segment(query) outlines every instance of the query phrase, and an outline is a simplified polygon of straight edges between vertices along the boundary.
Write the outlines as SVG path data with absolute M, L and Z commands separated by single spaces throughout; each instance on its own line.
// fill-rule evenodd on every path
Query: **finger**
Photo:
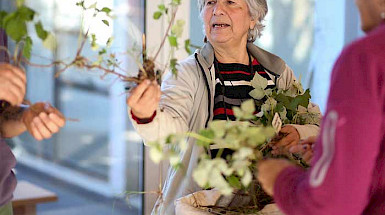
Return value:
M 317 136 L 312 136 L 308 138 L 301 141 L 301 144 L 304 144 L 311 145 L 315 143 L 317 139 Z
M 128 106 L 132 107 L 135 104 L 140 100 L 143 94 L 149 86 L 151 83 L 151 81 L 147 80 L 143 81 L 143 82 L 133 89 L 130 95 L 127 99 L 127 102 Z
M 9 71 L 14 75 L 11 76 L 15 76 L 23 82 L 25 86 L 26 80 L 26 75 L 24 71 L 19 68 L 6 63 L 7 64 L 2 64 L 0 65 L 0 69 L 4 71 L 4 70 L 8 70 Z
M 48 116 L 45 112 L 41 112 L 39 115 L 40 118 L 44 124 L 48 129 L 50 132 L 51 133 L 57 133 L 59 130 L 59 126 L 52 120 Z
M 61 118 L 63 122 L 64 121 L 65 123 L 65 117 L 58 109 L 54 108 L 51 104 L 47 103 L 45 103 L 44 108 L 50 115 L 51 113 L 55 115 L 56 115 L 57 118 Z
M 287 136 L 278 141 L 275 145 L 276 146 L 280 146 L 280 147 L 289 145 L 289 144 L 293 142 L 297 143 L 299 140 L 300 139 L 296 136 L 297 135 L 293 133 L 289 133 Z
M 158 97 L 158 86 L 152 84 L 146 89 L 142 96 L 141 101 L 142 104 L 151 104 L 155 102 L 153 101 L 156 101 Z
M 36 123 L 31 122 L 30 126 L 31 130 L 31 132 L 30 130 L 31 134 L 35 139 L 39 141 L 43 140 L 43 137 L 39 131 L 39 130 L 35 124 Z
M 307 151 L 302 157 L 302 159 L 306 161 L 308 163 L 310 163 L 312 158 L 313 158 L 313 152 L 311 151 Z
M 59 116 L 55 113 L 51 113 L 48 115 L 51 120 L 55 122 L 55 124 L 59 126 L 60 127 L 64 127 L 64 126 L 66 122 L 64 118 L 60 116 Z
M 45 126 L 43 122 L 40 118 L 41 117 L 36 117 L 34 118 L 32 124 L 33 122 L 36 126 L 38 130 L 44 139 L 47 139 L 51 137 L 52 135 L 48 128 Z
M 302 154 L 306 152 L 306 149 L 304 149 L 303 145 L 293 145 L 295 146 L 291 146 L 289 150 L 290 153 L 298 153 Z
M 20 98 L 19 100 L 20 97 L 11 90 L 7 89 L 6 91 L 1 92 L 0 97 L 1 100 L 4 100 L 8 102 L 13 106 L 20 104 L 19 102 Z
M 293 146 L 298 145 L 298 141 L 293 141 L 283 147 L 284 151 L 289 152 L 290 148 Z

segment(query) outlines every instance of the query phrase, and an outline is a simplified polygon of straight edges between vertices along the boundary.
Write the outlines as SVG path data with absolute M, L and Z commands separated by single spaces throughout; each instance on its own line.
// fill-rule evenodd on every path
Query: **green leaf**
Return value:
M 240 181 L 239 178 L 233 175 L 232 175 L 228 177 L 227 176 L 227 180 L 231 187 L 238 189 L 241 189 L 242 186 Z
M 304 107 L 308 107 L 309 101 L 311 97 L 310 95 L 310 91 L 308 88 L 303 95 L 300 95 L 294 98 L 290 104 L 288 108 L 290 110 L 297 110 L 298 106 L 300 105 Z
M 16 12 L 18 16 L 19 17 L 23 20 L 28 21 L 32 21 L 34 17 L 35 13 L 36 12 L 31 9 L 27 7 L 23 6 L 21 6 Z
M 43 42 L 43 46 L 47 49 L 53 51 L 56 47 L 56 39 L 50 32 L 47 37 Z
M 215 135 L 214 131 L 210 130 L 212 129 L 208 130 L 202 129 L 199 133 L 200 135 L 209 139 L 214 139 Z M 196 143 L 196 144 L 200 146 L 207 147 L 211 144 L 205 141 L 202 141 L 198 139 Z
M 23 49 L 23 56 L 28 59 L 30 59 L 31 55 L 32 45 L 33 44 L 32 40 L 29 36 L 27 37 L 26 37 Z
M 185 51 L 189 54 L 191 54 L 192 53 L 190 47 L 190 39 L 186 39 L 188 40 L 185 40 Z
M 97 2 L 96 2 L 92 4 L 87 8 L 90 9 L 96 8 L 97 4 Z
M 113 37 L 109 37 L 106 43 L 107 47 L 110 47 L 111 46 L 114 39 Z
M 35 24 L 35 29 L 37 34 L 40 39 L 44 41 L 47 37 L 48 36 L 48 32 L 44 30 L 43 26 L 42 25 L 41 21 L 39 21 L 39 22 Z
M 5 28 L 6 34 L 10 37 L 17 42 L 20 42 L 22 38 L 26 36 L 27 34 L 27 27 L 25 21 L 24 21 L 18 17 L 14 18 L 7 21 L 6 20 Z M 6 16 L 5 20 L 7 18 Z
M 251 82 L 251 85 L 255 88 L 260 88 L 264 90 L 267 86 L 267 81 L 268 83 L 267 79 L 266 79 L 257 73 L 256 72 Z
M 3 23 L 4 19 L 8 14 L 6 11 L 0 11 L 0 27 L 3 28 Z
M 155 13 L 154 11 L 153 18 L 153 19 L 157 20 L 162 16 L 162 12 L 158 11 L 156 11 Z
M 237 119 L 242 119 L 244 114 L 243 115 L 243 110 L 242 112 L 241 108 L 237 107 L 233 107 L 233 111 L 234 115 L 236 118 Z
M 104 48 L 98 52 L 98 55 L 102 55 L 107 53 L 107 50 Z
M 246 101 L 241 104 L 241 110 L 248 114 L 253 114 L 255 110 L 255 104 L 253 99 L 250 99 Z
M 102 21 L 105 25 L 109 26 L 109 22 L 106 20 L 102 20 Z
M 181 0 L 172 0 L 171 4 L 174 5 L 180 5 L 181 4 Z
M 101 11 L 106 13 L 108 15 L 112 10 L 111 9 L 107 7 L 103 7 L 101 10 Z
M 80 6 L 81 7 L 85 10 L 86 9 L 84 5 L 84 0 L 81 1 L 76 3 L 76 6 Z
M 173 58 L 171 59 L 170 60 L 170 68 L 173 76 L 176 77 L 177 77 L 177 70 L 176 66 L 178 65 L 177 60 L 178 59 Z
M 16 0 L 16 3 L 17 7 L 20 7 L 24 5 L 25 0 Z
M 165 5 L 164 4 L 160 4 L 159 6 L 158 4 L 158 9 L 161 11 L 165 11 L 166 9 Z
M 222 138 L 225 134 L 226 125 L 226 121 L 224 120 L 215 120 L 210 122 L 209 127 L 210 128 L 214 131 L 215 135 L 215 137 L 220 138 Z
M 250 91 L 249 95 L 253 98 L 257 100 L 261 100 L 265 95 L 264 90 L 260 88 L 256 88 L 254 89 L 251 91 Z
M 183 32 L 183 26 L 185 25 L 185 21 L 183 20 L 177 20 L 175 25 L 172 26 L 171 30 L 171 34 L 176 36 L 177 37 L 181 37 Z
M 174 36 L 168 36 L 168 39 L 171 47 L 178 47 L 177 38 Z

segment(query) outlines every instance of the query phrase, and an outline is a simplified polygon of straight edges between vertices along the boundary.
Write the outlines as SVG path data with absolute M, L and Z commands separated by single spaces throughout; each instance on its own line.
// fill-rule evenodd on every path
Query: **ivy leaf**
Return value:
M 177 37 L 181 37 L 183 32 L 183 26 L 185 25 L 185 21 L 183 20 L 177 20 L 175 25 L 173 25 L 171 29 L 171 33 Z
M 232 175 L 228 177 L 227 176 L 227 180 L 231 187 L 238 189 L 241 189 L 242 186 L 240 181 L 239 178 L 233 175 Z
M 158 11 L 156 11 L 155 13 L 154 11 L 153 18 L 153 19 L 157 20 L 162 16 L 162 12 Z
M 3 23 L 4 19 L 8 14 L 6 11 L 0 11 L 0 27 L 3 28 Z
M 32 21 L 34 17 L 35 13 L 36 12 L 31 9 L 27 7 L 23 6 L 21 6 L 16 12 L 21 19 L 27 21 Z
M 97 2 L 96 2 L 92 4 L 87 8 L 90 9 L 96 8 L 97 4 Z
M 171 47 L 178 47 L 177 38 L 174 36 L 168 36 L 168 39 Z
M 185 40 L 185 51 L 189 54 L 191 54 L 192 53 L 190 47 L 190 39 L 186 39 L 188 40 Z
M 265 95 L 264 90 L 261 88 L 257 88 L 253 89 L 252 91 L 250 91 L 249 95 L 253 98 L 257 100 L 261 100 Z
M 109 26 L 109 22 L 106 20 L 102 20 L 102 21 L 105 25 Z
M 109 37 L 106 43 L 106 46 L 109 47 L 111 46 L 114 39 L 113 37 Z
M 296 96 L 291 102 L 288 109 L 296 111 L 299 105 L 300 105 L 304 107 L 307 107 L 309 103 L 310 98 L 311 98 L 310 94 L 310 90 L 308 88 L 303 95 Z
M 53 51 L 56 47 L 56 39 L 50 32 L 47 37 L 43 42 L 43 46 L 47 49 Z
M 20 42 L 22 38 L 26 36 L 27 34 L 27 27 L 25 21 L 24 21 L 18 17 L 6 21 L 5 28 L 7 35 L 17 42 Z M 7 18 L 6 16 L 5 20 Z
M 80 6 L 81 7 L 85 10 L 86 9 L 84 5 L 84 0 L 81 1 L 76 3 L 76 6 Z
M 30 59 L 31 55 L 32 45 L 33 44 L 32 40 L 29 36 L 27 37 L 26 37 L 23 49 L 23 56 L 27 58 L 28 59 Z
M 48 32 L 44 30 L 42 24 L 40 20 L 39 22 L 35 24 L 35 29 L 37 34 L 40 39 L 44 41 L 47 37 L 48 36 Z
M 211 129 L 207 130 L 206 129 L 202 129 L 199 133 L 200 135 L 209 139 L 213 139 L 215 137 L 215 133 Z M 198 139 L 196 143 L 196 144 L 200 146 L 207 147 L 211 144 L 210 143 L 203 141 L 202 141 Z
M 255 104 L 253 99 L 250 99 L 246 101 L 241 104 L 241 110 L 248 114 L 253 114 L 255 110 Z
M 176 77 L 177 77 L 177 71 L 176 66 L 178 65 L 177 60 L 178 59 L 172 58 L 174 59 L 170 59 L 170 68 L 173 76 Z
M 171 4 L 174 5 L 180 5 L 181 4 L 181 0 L 172 0 Z
M 257 73 L 256 72 L 251 82 L 251 85 L 255 88 L 260 88 L 264 90 L 267 86 L 268 82 L 267 79 L 263 78 L 262 76 Z
M 165 5 L 164 4 L 160 4 L 159 6 L 158 4 L 158 9 L 161 11 L 165 11 L 166 9 Z
M 242 184 L 246 187 L 249 185 L 252 180 L 252 175 L 250 170 L 248 168 L 245 172 L 245 173 L 241 180 Z
M 217 138 L 221 138 L 225 135 L 226 121 L 224 120 L 215 120 L 211 122 L 210 121 L 209 128 L 210 128 L 214 131 L 216 139 Z
M 106 13 L 108 16 L 109 14 L 112 10 L 111 9 L 107 7 L 103 7 L 101 10 L 101 11 Z
M 17 7 L 20 7 L 24 5 L 25 0 L 16 0 L 16 3 Z

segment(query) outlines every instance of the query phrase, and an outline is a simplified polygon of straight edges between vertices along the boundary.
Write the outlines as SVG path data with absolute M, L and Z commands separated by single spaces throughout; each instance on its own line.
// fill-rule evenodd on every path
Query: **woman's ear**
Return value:
M 250 29 L 254 29 L 256 26 L 256 19 L 254 18 L 252 18 L 250 22 L 249 30 Z

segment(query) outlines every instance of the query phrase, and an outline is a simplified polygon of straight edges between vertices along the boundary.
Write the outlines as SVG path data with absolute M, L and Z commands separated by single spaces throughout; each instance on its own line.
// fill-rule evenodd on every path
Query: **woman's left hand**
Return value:
M 289 152 L 290 147 L 297 145 L 300 139 L 300 136 L 297 130 L 294 126 L 289 125 L 285 125 L 280 131 L 280 135 L 284 135 L 285 136 L 281 139 L 277 141 L 273 141 L 269 143 L 272 145 L 272 154 L 276 155 L 279 154 L 285 154 Z
M 282 171 L 288 167 L 292 166 L 296 166 L 295 165 L 286 160 L 282 159 L 271 159 L 264 161 L 260 161 L 257 166 L 258 171 L 257 176 L 257 177 L 263 188 L 265 192 L 271 196 L 273 196 L 274 192 L 274 185 L 277 178 Z

